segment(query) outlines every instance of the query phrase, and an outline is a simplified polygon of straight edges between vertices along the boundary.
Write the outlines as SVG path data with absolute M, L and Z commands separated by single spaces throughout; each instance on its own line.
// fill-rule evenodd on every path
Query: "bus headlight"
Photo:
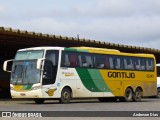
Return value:
M 41 88 L 41 86 L 34 86 L 36 87 L 32 87 L 31 90 L 36 90 Z

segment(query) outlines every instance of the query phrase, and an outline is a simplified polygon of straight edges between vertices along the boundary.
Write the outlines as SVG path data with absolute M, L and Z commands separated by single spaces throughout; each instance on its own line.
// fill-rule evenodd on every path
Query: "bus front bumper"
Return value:
M 11 90 L 11 97 L 14 98 L 42 98 L 42 91 L 39 89 L 37 90 L 23 91 L 19 91 Z

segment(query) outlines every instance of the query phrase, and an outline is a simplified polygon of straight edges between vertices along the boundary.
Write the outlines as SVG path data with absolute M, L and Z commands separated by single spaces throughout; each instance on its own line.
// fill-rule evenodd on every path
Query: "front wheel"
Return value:
M 61 93 L 61 99 L 60 97 L 59 102 L 65 104 L 70 102 L 71 98 L 71 93 L 70 89 L 66 88 L 64 88 Z
M 138 88 L 137 90 L 136 88 L 136 92 L 135 90 L 133 97 L 133 101 L 138 102 L 140 102 L 142 97 L 142 90 Z

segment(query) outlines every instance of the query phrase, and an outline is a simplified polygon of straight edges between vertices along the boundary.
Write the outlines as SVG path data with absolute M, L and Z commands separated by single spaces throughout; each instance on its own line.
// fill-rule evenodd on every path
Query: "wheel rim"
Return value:
M 136 92 L 136 98 L 139 99 L 141 98 L 141 92 L 137 91 L 139 92 Z
M 69 94 L 69 93 L 65 91 L 63 95 L 63 98 L 66 100 L 68 100 L 70 95 Z
M 126 97 L 129 101 L 132 97 L 132 93 L 131 90 L 127 90 L 126 93 Z

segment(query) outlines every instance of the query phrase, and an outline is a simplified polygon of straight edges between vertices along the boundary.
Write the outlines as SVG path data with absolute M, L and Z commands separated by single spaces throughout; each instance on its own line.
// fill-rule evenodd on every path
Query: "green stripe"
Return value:
M 82 52 L 89 52 L 87 50 L 83 50 L 74 48 L 64 48 L 64 50 L 69 51 Z
M 91 76 L 94 83 L 100 91 L 105 92 L 110 92 L 110 91 L 109 87 L 108 87 L 103 79 L 103 77 L 101 75 L 99 70 L 97 69 L 90 69 L 88 70 L 90 75 Z
M 76 68 L 78 74 L 82 82 L 87 89 L 93 92 L 101 92 L 101 90 L 99 90 L 93 81 L 93 80 L 89 72 L 86 68 Z
M 24 85 L 23 88 L 23 90 L 30 90 L 32 87 L 32 85 Z

